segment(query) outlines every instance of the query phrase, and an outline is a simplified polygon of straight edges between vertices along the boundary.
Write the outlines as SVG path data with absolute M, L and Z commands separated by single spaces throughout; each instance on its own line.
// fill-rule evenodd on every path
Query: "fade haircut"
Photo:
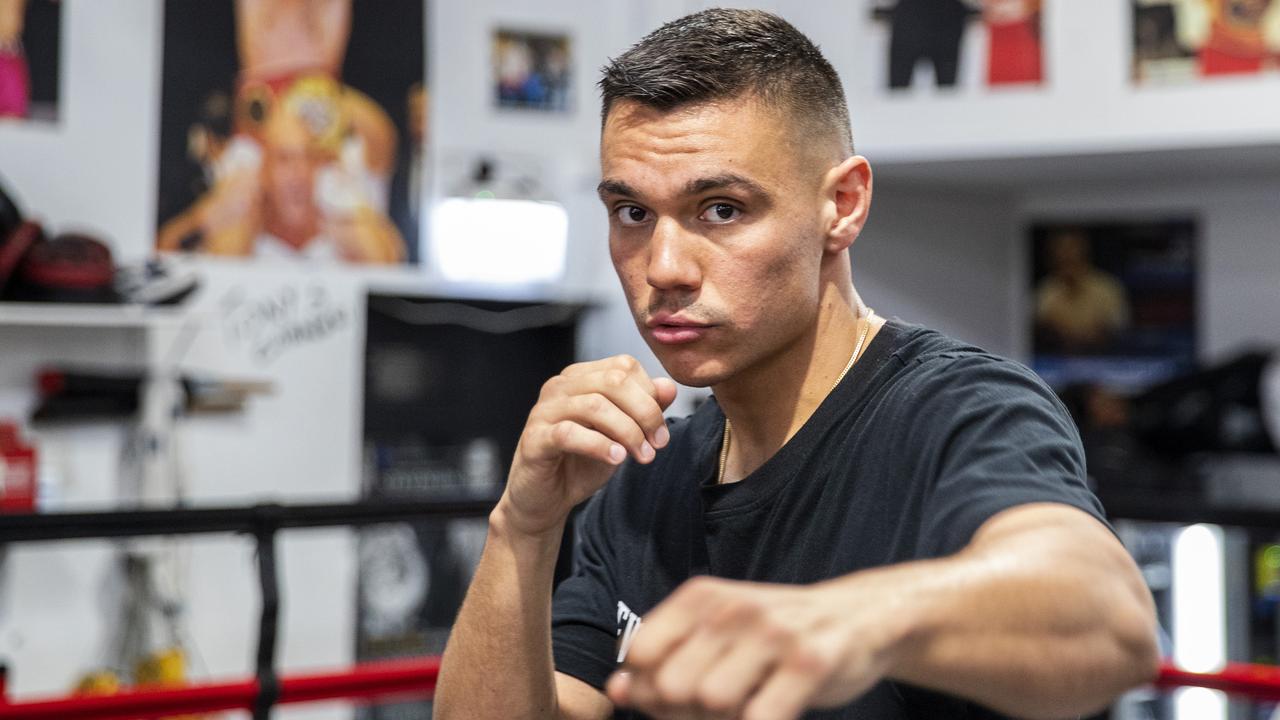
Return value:
M 684 106 L 735 98 L 752 93 L 768 106 L 786 111 L 794 122 L 805 124 L 807 130 L 833 134 L 851 155 L 854 149 L 847 106 L 839 76 L 814 43 L 784 19 L 765 11 L 716 8 L 695 13 L 665 24 L 606 65 L 599 83 L 602 94 L 602 127 L 616 101 L 628 100 L 663 111 Z

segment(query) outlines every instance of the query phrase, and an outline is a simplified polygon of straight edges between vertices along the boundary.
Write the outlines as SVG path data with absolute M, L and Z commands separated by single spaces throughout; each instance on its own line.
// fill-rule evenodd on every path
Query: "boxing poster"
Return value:
M 1132 0 L 1133 22 L 1132 75 L 1136 84 L 1156 84 L 1194 82 L 1205 78 L 1250 76 L 1280 71 L 1280 3 L 1275 0 Z
M 1058 390 L 1080 383 L 1101 385 L 1118 391 L 1137 391 L 1194 368 L 1196 352 L 1196 226 L 1193 220 L 1181 218 L 1148 222 L 1040 223 L 1031 228 L 1031 310 L 1033 369 Z
M 883 43 L 882 84 L 893 92 L 922 87 L 950 89 L 972 86 L 991 88 L 1037 86 L 1044 82 L 1041 0 L 870 0 L 872 18 Z
M 53 122 L 58 120 L 62 4 L 56 0 L 0 0 L 0 122 L 26 121 Z
M 224 0 L 199 2 L 165 2 L 156 248 L 161 251 L 330 264 L 397 264 L 418 262 L 428 94 L 425 83 L 423 0 Z

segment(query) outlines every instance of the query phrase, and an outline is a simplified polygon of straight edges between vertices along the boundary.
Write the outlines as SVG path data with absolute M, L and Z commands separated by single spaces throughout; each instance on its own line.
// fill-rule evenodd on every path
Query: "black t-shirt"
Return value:
M 632 626 L 684 581 L 698 574 L 773 583 L 811 583 L 874 567 L 950 555 L 962 549 L 985 521 L 1006 508 L 1033 502 L 1066 503 L 1103 520 L 1102 508 L 1086 487 L 1083 455 L 1074 425 L 1056 397 L 1029 369 L 926 329 L 890 319 L 855 366 L 802 427 L 774 456 L 741 482 L 715 485 L 724 416 L 712 399 L 687 418 L 670 423 L 672 442 L 647 466 L 628 462 L 584 508 L 577 527 L 573 572 L 555 591 L 552 625 L 555 668 L 600 689 L 617 664 L 619 642 Z M 844 709 L 805 714 L 805 718 L 897 719 L 902 718 L 995 718 L 999 716 L 969 703 L 887 680 Z M 640 716 L 620 711 L 616 718 Z

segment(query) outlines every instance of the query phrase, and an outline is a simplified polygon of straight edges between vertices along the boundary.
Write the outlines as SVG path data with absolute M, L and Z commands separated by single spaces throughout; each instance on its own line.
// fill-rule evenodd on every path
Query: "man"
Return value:
M 1114 348 L 1115 339 L 1130 325 L 1129 299 L 1123 285 L 1116 277 L 1094 266 L 1088 237 L 1084 230 L 1069 227 L 1054 231 L 1044 248 L 1049 272 L 1036 289 L 1037 352 L 1055 352 L 1069 354 L 1105 352 Z
M 1041 0 L 982 0 L 983 16 L 988 38 L 988 55 L 987 82 L 991 87 L 1023 83 L 1038 84 L 1042 81 Z
M 214 186 L 188 209 L 163 223 L 156 242 L 160 250 L 191 249 L 215 255 L 297 258 L 334 262 L 393 264 L 404 261 L 405 242 L 386 212 L 387 198 L 396 160 L 397 132 L 389 117 L 373 100 L 339 80 L 351 30 L 351 0 L 238 0 L 236 7 L 237 45 L 240 69 L 232 119 L 233 136 L 217 154 L 206 161 Z
M 889 89 L 903 89 L 911 86 L 917 65 L 923 60 L 932 64 L 935 86 L 945 88 L 954 87 L 957 83 L 964 31 L 973 10 L 964 0 L 900 0 L 891 11 L 889 61 Z
M 1262 70 L 1269 56 L 1274 55 L 1267 42 L 1266 22 L 1273 0 L 1205 0 L 1209 10 L 1210 22 L 1209 34 L 1199 52 L 1198 58 L 1201 75 L 1208 76 L 1243 74 L 1256 74 Z
M 1063 408 L 1028 370 L 922 328 L 875 316 L 855 293 L 847 251 L 867 220 L 872 178 L 866 160 L 854 154 L 840 80 L 814 45 L 778 17 L 757 11 L 710 10 L 669 23 L 610 64 L 605 70 L 600 193 L 610 216 L 610 252 L 641 333 L 673 379 L 716 392 L 692 417 L 668 424 L 661 414 L 677 394 L 671 379 L 650 377 L 627 356 L 576 364 L 546 383 L 521 436 L 504 495 L 491 515 L 488 542 L 445 652 L 435 705 L 440 718 L 747 718 L 998 718 L 984 708 L 1025 717 L 1059 717 L 1097 711 L 1119 692 L 1155 675 L 1153 604 L 1140 576 L 1084 486 L 1080 446 Z M 559 540 L 571 507 L 594 495 L 581 517 L 573 574 L 550 596 Z

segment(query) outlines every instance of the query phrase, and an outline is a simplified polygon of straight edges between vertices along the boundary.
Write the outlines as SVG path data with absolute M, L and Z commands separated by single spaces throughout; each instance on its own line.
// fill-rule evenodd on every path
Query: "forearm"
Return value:
M 1158 659 L 1150 597 L 1119 543 L 1083 542 L 1066 531 L 1058 538 L 1051 529 L 1031 536 L 980 538 L 967 550 L 951 558 L 888 568 L 881 579 L 903 597 L 903 629 L 889 672 L 891 677 L 974 700 L 999 711 L 1021 717 L 1050 718 L 1077 715 L 1102 708 L 1121 691 L 1151 679 Z
M 512 532 L 500 506 L 491 515 L 487 542 L 469 590 L 453 627 L 443 660 L 435 698 L 436 716 L 443 719 L 525 718 L 529 719 L 558 717 L 550 636 L 550 601 L 555 564 L 560 542 L 560 528 L 535 538 Z

